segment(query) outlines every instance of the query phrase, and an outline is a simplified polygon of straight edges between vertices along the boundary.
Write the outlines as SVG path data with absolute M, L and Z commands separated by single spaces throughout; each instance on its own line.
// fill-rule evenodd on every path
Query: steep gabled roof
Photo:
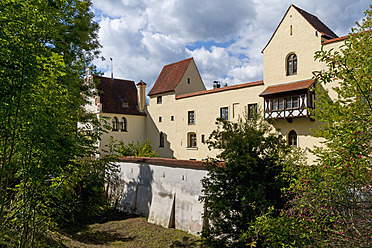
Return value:
M 292 4 L 291 4 L 289 8 L 287 10 L 285 14 L 268 42 L 262 50 L 262 52 L 264 51 L 275 35 L 279 27 L 280 26 L 291 7 L 295 9 L 308 21 L 310 25 L 324 36 L 327 38 L 333 39 L 334 38 L 338 38 L 338 36 L 322 22 L 315 16 L 311 14 Z
M 301 9 L 294 5 L 291 5 L 308 21 L 314 28 L 325 36 L 329 38 L 337 38 L 338 36 L 322 22 L 315 16 Z
M 296 91 L 306 89 L 308 89 L 312 84 L 313 86 L 314 80 L 312 79 L 308 80 L 305 80 L 296 82 L 288 83 L 277 85 L 267 87 L 259 96 L 263 97 L 264 96 L 270 95 L 287 92 Z
M 125 80 L 119 79 L 113 79 L 105 77 L 99 76 L 93 76 L 101 81 L 97 86 L 98 91 L 99 89 L 100 102 L 102 105 L 102 112 L 105 113 L 128 114 L 131 115 L 146 115 L 145 113 L 138 110 L 137 104 L 138 100 L 137 91 L 134 81 Z M 123 103 L 128 104 L 128 107 L 123 107 Z
M 190 63 L 193 59 L 194 58 L 189 58 L 184 60 L 164 66 L 157 80 L 152 88 L 148 94 L 149 96 L 153 95 L 167 92 L 174 91 L 180 81 L 185 73 Z

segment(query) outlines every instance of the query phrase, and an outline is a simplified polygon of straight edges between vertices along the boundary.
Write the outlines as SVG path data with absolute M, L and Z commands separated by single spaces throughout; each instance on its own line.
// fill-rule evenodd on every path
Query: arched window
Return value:
M 159 141 L 159 147 L 164 147 L 164 142 L 165 138 L 164 137 L 164 133 L 162 132 L 160 132 Z
M 121 125 L 120 128 L 121 131 L 127 132 L 127 122 L 126 118 L 122 117 L 120 125 Z
M 296 54 L 290 54 L 287 59 L 287 75 L 293 75 L 297 74 L 297 58 Z
M 114 117 L 112 121 L 112 131 L 118 131 L 118 121 L 117 117 Z
M 192 133 L 188 133 L 188 147 L 197 147 L 196 133 L 190 132 Z
M 293 147 L 297 147 L 297 133 L 293 130 L 291 130 L 288 134 L 288 145 Z

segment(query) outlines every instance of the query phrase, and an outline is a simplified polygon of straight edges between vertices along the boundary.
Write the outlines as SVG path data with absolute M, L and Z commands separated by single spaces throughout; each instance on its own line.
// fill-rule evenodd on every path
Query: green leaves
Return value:
M 88 175 L 92 170 L 89 163 L 82 163 L 78 160 L 95 154 L 95 145 L 101 129 L 97 118 L 85 112 L 84 107 L 85 101 L 82 96 L 84 87 L 82 73 L 98 51 L 99 46 L 96 33 L 99 27 L 92 20 L 92 14 L 89 10 L 90 1 L 76 0 L 41 1 L 33 0 L 21 1 L 15 0 L 5 0 L 0 2 L 0 165 L 0 243 L 4 232 L 13 238 L 3 241 L 21 247 L 36 246 L 36 241 L 51 222 L 50 216 L 53 211 L 50 200 L 58 194 L 65 195 L 82 179 L 74 175 L 81 173 Z M 92 133 L 82 133 L 77 128 L 77 122 L 89 122 L 95 127 Z M 95 182 L 102 184 L 104 178 L 97 176 Z M 75 33 L 73 38 L 68 34 Z M 67 27 L 71 33 L 66 33 Z
M 247 118 L 234 123 L 219 118 L 217 129 L 213 131 L 207 143 L 210 148 L 223 149 L 216 159 L 209 158 L 206 164 L 208 171 L 208 176 L 202 180 L 204 195 L 201 199 L 205 205 L 204 218 L 212 224 L 201 233 L 205 243 L 214 247 L 245 247 L 250 244 L 262 243 L 261 233 L 256 233 L 254 228 L 259 228 L 256 224 L 256 219 L 263 215 L 273 206 L 277 209 L 283 207 L 284 203 L 280 196 L 280 189 L 287 185 L 280 176 L 283 169 L 283 154 L 289 154 L 282 136 L 266 121 L 257 116 L 254 120 Z M 222 160 L 224 164 L 220 165 Z

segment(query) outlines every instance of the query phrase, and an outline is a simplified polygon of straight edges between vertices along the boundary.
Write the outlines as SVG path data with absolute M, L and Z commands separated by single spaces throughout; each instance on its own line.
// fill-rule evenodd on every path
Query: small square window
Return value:
M 159 117 L 159 122 L 162 122 L 162 117 Z
M 162 96 L 158 96 L 157 99 L 157 104 L 162 104 Z
M 220 117 L 226 119 L 224 120 L 228 120 L 228 107 L 223 107 L 225 108 L 220 108 Z
M 171 116 L 170 120 L 171 118 L 171 121 L 174 121 L 174 116 Z

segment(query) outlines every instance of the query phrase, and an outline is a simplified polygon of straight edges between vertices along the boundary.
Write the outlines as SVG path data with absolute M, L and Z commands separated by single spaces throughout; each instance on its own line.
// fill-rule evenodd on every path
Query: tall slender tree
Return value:
M 90 90 L 84 83 L 82 75 L 85 69 L 99 53 L 99 44 L 97 38 L 98 25 L 92 20 L 91 4 L 90 0 L 50 0 L 46 1 L 28 0 L 2 0 L 0 6 L 0 153 L 0 241 L 21 247 L 34 246 L 39 233 L 50 219 L 52 211 L 49 207 L 57 195 L 67 189 L 76 186 L 76 179 L 81 171 L 88 167 L 82 158 L 95 154 L 94 145 L 98 138 L 101 129 L 95 116 L 86 112 L 83 107 L 86 103 L 86 97 Z M 95 129 L 91 132 L 81 132 L 77 127 L 78 122 L 91 122 Z

